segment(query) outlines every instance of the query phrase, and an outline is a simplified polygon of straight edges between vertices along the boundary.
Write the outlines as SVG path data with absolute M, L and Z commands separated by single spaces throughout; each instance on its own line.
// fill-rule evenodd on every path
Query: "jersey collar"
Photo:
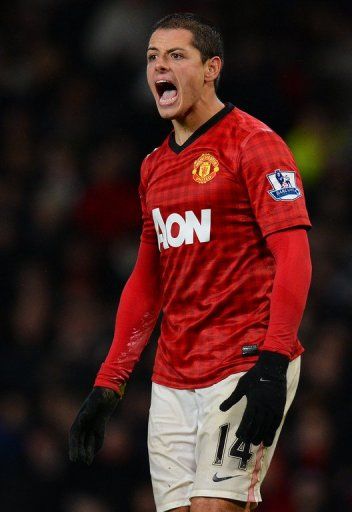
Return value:
M 234 105 L 230 103 L 226 103 L 224 107 L 196 130 L 182 145 L 177 144 L 175 140 L 175 135 L 174 131 L 170 133 L 169 140 L 169 146 L 172 151 L 178 154 L 186 148 L 218 122 L 222 119 L 230 112 L 234 109 Z

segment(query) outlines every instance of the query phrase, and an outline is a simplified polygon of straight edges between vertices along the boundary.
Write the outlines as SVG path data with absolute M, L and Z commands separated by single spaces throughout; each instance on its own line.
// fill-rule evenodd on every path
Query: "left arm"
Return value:
M 221 411 L 226 411 L 245 396 L 247 397 L 247 405 L 242 420 L 236 433 L 237 437 L 243 441 L 257 445 L 261 443 L 269 447 L 273 442 L 276 431 L 282 421 L 286 400 L 286 374 L 289 360 L 303 313 L 307 297 L 311 276 L 311 266 L 308 239 L 305 229 L 297 229 L 282 230 L 267 236 L 267 244 L 276 261 L 276 269 L 271 298 L 269 326 L 261 353 L 257 362 L 245 375 L 241 377 L 236 388 L 229 398 L 220 405 Z
M 296 340 L 298 330 L 303 314 L 307 298 L 311 277 L 311 263 L 308 237 L 305 229 L 290 229 L 270 234 L 266 239 L 267 246 L 275 258 L 276 270 L 271 297 L 270 310 L 270 321 L 262 350 L 277 352 L 289 357 L 293 354 L 291 348 Z

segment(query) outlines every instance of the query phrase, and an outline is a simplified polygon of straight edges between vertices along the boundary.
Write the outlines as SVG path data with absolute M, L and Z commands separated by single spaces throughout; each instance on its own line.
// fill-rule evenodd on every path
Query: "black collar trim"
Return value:
M 230 103 L 226 103 L 224 107 L 196 130 L 182 145 L 177 144 L 175 140 L 175 135 L 174 131 L 170 133 L 169 140 L 169 146 L 172 151 L 178 154 L 186 148 L 213 126 L 226 116 L 230 112 L 234 109 L 234 105 Z

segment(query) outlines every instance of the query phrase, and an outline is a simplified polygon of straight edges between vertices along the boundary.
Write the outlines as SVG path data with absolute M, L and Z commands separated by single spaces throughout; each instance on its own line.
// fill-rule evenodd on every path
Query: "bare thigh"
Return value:
M 230 500 L 218 498 L 210 498 L 196 497 L 191 499 L 191 507 L 186 506 L 184 507 L 178 507 L 173 509 L 167 512 L 235 512 L 247 512 L 254 510 L 258 505 L 254 503 L 250 504 L 246 504 L 243 502 L 238 502 Z
M 188 506 L 184 506 L 180 507 L 174 508 L 169 511 L 166 512 L 190 512 L 190 507 Z
M 220 498 L 200 497 L 195 497 L 191 499 L 191 503 L 190 512 L 249 512 L 254 509 L 258 505 L 255 503 L 247 503 Z

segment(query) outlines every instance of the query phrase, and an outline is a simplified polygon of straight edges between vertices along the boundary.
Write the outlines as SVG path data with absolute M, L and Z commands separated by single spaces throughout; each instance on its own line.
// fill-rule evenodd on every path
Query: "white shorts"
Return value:
M 300 357 L 290 363 L 287 372 L 287 398 L 284 418 L 277 432 L 272 447 L 267 447 L 241 444 L 236 440 L 235 434 L 245 409 L 245 397 L 227 412 L 220 412 L 219 406 L 233 391 L 243 373 L 236 373 L 209 387 L 192 390 L 178 390 L 153 383 L 151 404 L 149 417 L 148 444 L 151 476 L 157 512 L 163 512 L 177 507 L 190 505 L 190 498 L 197 496 L 222 498 L 257 503 L 261 501 L 260 486 L 272 459 L 285 416 L 294 398 L 298 384 L 300 369 Z

